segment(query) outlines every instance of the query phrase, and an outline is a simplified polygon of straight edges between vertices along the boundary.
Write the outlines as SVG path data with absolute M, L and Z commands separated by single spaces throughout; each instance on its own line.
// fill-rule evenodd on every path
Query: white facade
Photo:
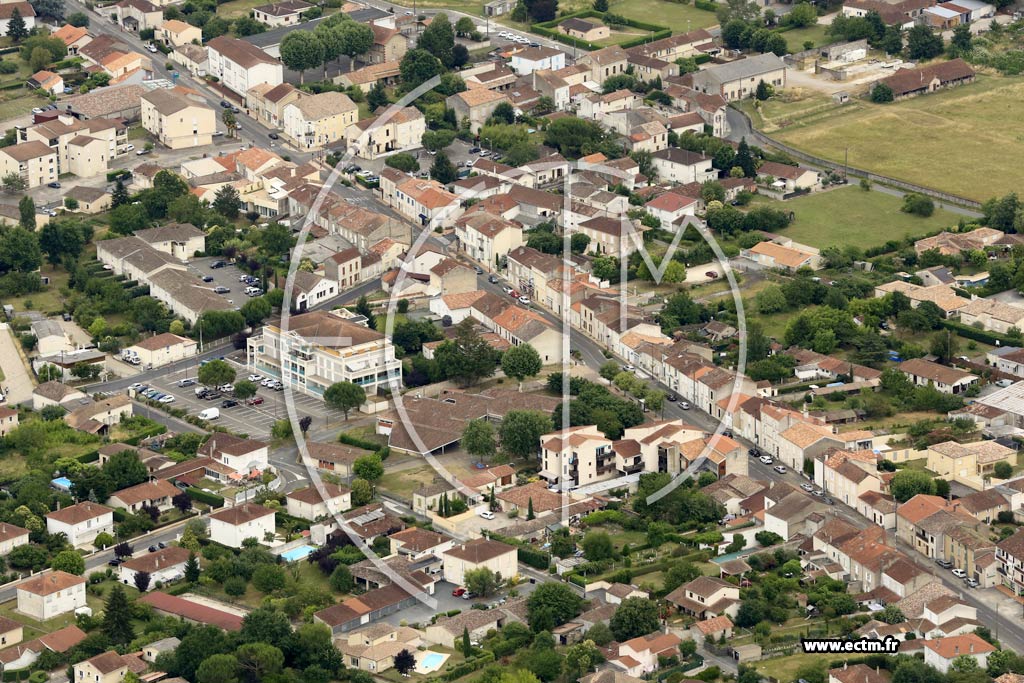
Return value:
M 263 54 L 265 61 L 248 60 L 243 63 L 239 55 L 235 54 L 237 50 L 262 52 L 250 44 L 243 41 L 222 36 L 208 42 L 208 73 L 218 78 L 225 87 L 244 97 L 251 87 L 264 83 L 274 86 L 279 85 L 283 82 L 283 68 L 281 63 L 275 61 L 268 55 Z
M 91 545 L 97 536 L 101 533 L 113 534 L 114 529 L 113 518 L 113 511 L 105 506 L 94 504 L 80 503 L 74 508 L 80 508 L 87 505 L 103 509 L 94 516 L 84 519 L 68 521 L 51 516 L 58 513 L 51 513 L 47 517 L 47 532 L 51 534 L 64 533 L 72 546 L 79 547 Z
M 211 540 L 226 546 L 234 548 L 241 548 L 243 541 L 252 537 L 263 543 L 267 534 L 275 534 L 275 513 L 267 508 L 265 513 L 235 522 L 229 519 L 220 518 L 217 516 L 234 511 L 232 508 L 210 516 L 209 532 Z M 245 505 L 250 508 L 260 506 Z

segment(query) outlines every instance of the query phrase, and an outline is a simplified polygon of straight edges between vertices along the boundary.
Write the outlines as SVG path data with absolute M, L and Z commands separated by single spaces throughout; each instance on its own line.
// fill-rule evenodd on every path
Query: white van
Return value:
M 200 419 L 209 421 L 210 420 L 214 420 L 219 418 L 219 408 L 207 408 L 200 412 L 197 417 Z

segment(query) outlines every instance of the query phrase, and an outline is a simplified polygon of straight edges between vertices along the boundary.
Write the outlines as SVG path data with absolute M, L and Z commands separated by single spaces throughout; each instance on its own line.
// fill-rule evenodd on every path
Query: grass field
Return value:
M 821 655 L 799 653 L 792 655 L 768 659 L 756 662 L 753 665 L 756 670 L 763 675 L 772 677 L 783 683 L 789 683 L 796 680 L 796 672 L 802 667 L 809 664 L 814 665 L 825 665 Z
M 266 4 L 263 0 L 232 0 L 218 6 L 217 10 L 217 14 L 226 18 L 232 18 L 248 16 L 251 10 L 258 6 Z
M 717 16 L 712 12 L 698 9 L 691 4 L 676 3 L 665 0 L 610 0 L 609 11 L 627 18 L 668 27 L 676 34 L 717 25 Z M 481 14 L 482 5 L 478 3 L 468 3 L 461 0 L 420 0 L 420 7 L 446 7 L 477 15 Z M 561 0 L 559 4 L 559 11 L 567 13 L 589 9 L 592 3 L 587 0 Z M 496 18 L 500 23 L 524 32 L 529 27 L 521 23 L 513 22 L 506 16 Z M 614 32 L 610 41 L 600 41 L 601 44 L 613 44 L 636 36 L 622 34 L 617 36 Z M 628 33 L 639 29 L 627 28 Z
M 413 492 L 422 486 L 432 483 L 438 475 L 430 465 L 424 464 L 423 466 L 384 474 L 378 485 L 380 489 L 386 491 L 403 500 L 411 501 Z
M 887 241 L 913 235 L 919 235 L 956 225 L 960 217 L 955 214 L 939 209 L 928 219 L 901 213 L 902 198 L 875 190 L 868 192 L 851 186 L 829 191 L 806 195 L 783 203 L 772 201 L 770 205 L 795 212 L 795 220 L 783 232 L 785 236 L 802 243 L 819 248 L 854 245 L 864 248 L 883 244 Z
M 811 41 L 816 48 L 827 44 L 830 40 L 826 35 L 827 26 L 820 24 L 816 24 L 811 26 L 786 31 L 781 34 L 786 40 L 790 52 L 795 53 L 803 51 L 805 41 Z
M 775 134 L 778 139 L 820 156 L 841 162 L 847 149 L 851 165 L 980 201 L 1020 189 L 1016 174 L 1007 172 L 1005 161 L 1024 154 L 1024 137 L 1017 127 L 1005 125 L 1024 104 L 1024 79 L 980 75 L 974 84 L 887 105 L 874 105 L 861 100 L 802 120 Z

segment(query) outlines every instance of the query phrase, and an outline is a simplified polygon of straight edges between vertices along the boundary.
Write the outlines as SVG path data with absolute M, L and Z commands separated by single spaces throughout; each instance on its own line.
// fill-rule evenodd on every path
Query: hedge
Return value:
M 717 12 L 717 3 L 710 0 L 694 0 L 694 5 L 697 9 L 701 9 L 706 11 Z
M 284 526 L 288 522 L 294 523 L 298 529 L 304 530 L 308 530 L 310 526 L 310 521 L 290 515 L 285 512 L 279 510 L 275 512 L 275 524 L 278 526 Z
M 342 432 L 338 436 L 338 441 L 344 444 L 356 447 L 375 452 L 381 450 L 380 444 L 362 439 Z
M 84 455 L 78 456 L 77 460 L 82 463 L 89 463 L 97 461 L 99 459 L 99 455 L 98 450 L 82 454 Z
M 225 503 L 225 499 L 221 496 L 203 491 L 201 489 L 194 487 L 190 487 L 186 489 L 186 491 L 192 499 L 206 504 L 212 507 L 217 508 L 223 507 Z
M 458 665 L 452 667 L 446 671 L 443 677 L 445 681 L 454 681 L 478 670 L 495 660 L 494 653 L 489 650 L 484 650 L 480 655 L 466 660 Z
M 590 50 L 601 49 L 600 45 L 566 35 L 557 30 L 557 25 L 570 18 L 603 18 L 606 14 L 592 9 L 567 14 L 550 21 L 538 23 L 531 25 L 530 30 L 563 43 Z M 623 24 L 630 27 L 652 32 L 652 35 L 642 37 L 619 43 L 619 47 L 623 49 L 666 38 L 672 35 L 671 29 L 665 26 L 648 23 L 626 18 Z
M 958 322 L 950 320 L 942 320 L 941 325 L 963 337 L 995 346 L 1002 345 L 1016 346 L 1021 345 L 1024 339 L 1011 337 L 984 330 L 980 330 L 968 325 Z
M 124 443 L 133 446 L 137 446 L 143 440 L 164 433 L 168 430 L 165 425 L 156 424 L 140 433 L 137 435 L 125 440 Z
M 551 554 L 541 551 L 528 546 L 518 546 L 518 560 L 526 565 L 543 570 L 547 570 L 551 562 Z
M 23 89 L 27 83 L 24 81 L 15 81 L 1 86 L 0 85 L 0 90 L 4 91 L 9 90 Z

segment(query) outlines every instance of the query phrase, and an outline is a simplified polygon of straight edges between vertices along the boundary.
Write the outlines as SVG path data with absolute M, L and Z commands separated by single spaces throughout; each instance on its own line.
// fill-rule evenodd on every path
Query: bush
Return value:
M 551 565 L 551 558 L 550 554 L 527 546 L 519 546 L 517 550 L 518 554 L 518 560 L 527 565 L 538 569 L 545 570 Z
M 224 498 L 215 494 L 206 492 L 196 487 L 190 487 L 186 491 L 193 500 L 204 503 L 214 508 L 219 508 L 224 506 L 225 502 Z
M 242 576 L 234 575 L 229 577 L 225 580 L 223 585 L 224 591 L 227 595 L 235 597 L 241 596 L 245 593 L 247 584 L 245 579 Z
M 5 74 L 12 74 L 17 72 L 18 68 L 17 64 L 12 61 L 8 61 L 0 61 L 0 73 Z
M 397 153 L 386 158 L 385 165 L 407 173 L 414 173 L 420 170 L 420 166 L 419 162 L 413 155 L 406 153 Z

